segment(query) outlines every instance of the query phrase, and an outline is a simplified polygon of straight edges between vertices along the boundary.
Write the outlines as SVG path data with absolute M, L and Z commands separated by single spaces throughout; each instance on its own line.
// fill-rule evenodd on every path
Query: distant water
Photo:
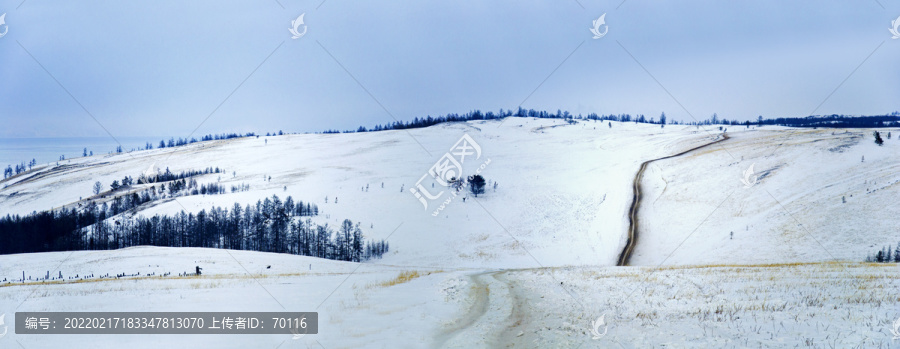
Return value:
M 67 159 L 81 157 L 85 148 L 97 155 L 107 154 L 115 151 L 119 143 L 110 137 L 68 137 L 66 138 L 0 138 L 0 167 L 5 168 L 9 165 L 14 166 L 23 162 L 27 163 L 34 159 L 40 164 L 58 161 L 62 154 Z M 148 141 L 155 147 L 163 137 L 117 137 L 124 151 L 143 148 Z

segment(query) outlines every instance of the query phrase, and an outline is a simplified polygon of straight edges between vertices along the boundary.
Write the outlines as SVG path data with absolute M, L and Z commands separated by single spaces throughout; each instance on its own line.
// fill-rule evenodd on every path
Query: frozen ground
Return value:
M 51 274 L 172 273 L 176 276 L 54 284 L 0 284 L 0 311 L 215 311 L 319 311 L 320 334 L 293 340 L 288 336 L 83 336 L 84 341 L 58 336 L 30 337 L 11 334 L 0 341 L 20 341 L 24 347 L 147 347 L 192 345 L 199 347 L 579 347 L 892 347 L 891 324 L 900 314 L 896 265 L 858 264 L 871 251 L 900 240 L 896 233 L 900 140 L 887 138 L 883 147 L 874 146 L 870 130 L 802 130 L 779 128 L 728 128 L 729 140 L 677 158 L 654 162 L 644 173 L 639 238 L 629 267 L 613 267 L 626 239 L 633 180 L 640 163 L 708 143 L 721 134 L 717 127 L 705 131 L 696 127 L 592 122 L 510 118 L 505 121 L 453 123 L 422 129 L 355 134 L 278 136 L 204 142 L 184 147 L 73 159 L 0 182 L 0 213 L 23 213 L 67 205 L 91 196 L 91 184 L 139 174 L 151 166 L 176 171 L 219 166 L 227 173 L 202 177 L 201 183 L 250 184 L 251 191 L 223 195 L 182 197 L 141 211 L 148 215 L 248 203 L 276 194 L 319 204 L 319 221 L 335 225 L 345 218 L 362 222 L 367 238 L 387 238 L 392 250 L 384 259 L 358 264 L 258 252 L 140 247 L 121 250 L 0 256 L 0 280 Z M 409 188 L 465 133 L 482 146 L 482 158 L 466 164 L 467 172 L 490 158 L 483 176 L 499 185 L 477 199 L 455 200 L 435 218 L 405 189 Z M 603 314 L 609 332 L 593 340 L 590 324 Z M 176 277 L 200 263 L 205 269 L 201 279 Z M 747 188 L 741 180 L 751 163 L 759 180 Z

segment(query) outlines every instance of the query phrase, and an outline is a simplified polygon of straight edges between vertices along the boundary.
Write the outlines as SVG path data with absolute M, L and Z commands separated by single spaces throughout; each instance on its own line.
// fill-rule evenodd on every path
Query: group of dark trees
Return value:
M 23 162 L 20 164 L 15 165 L 14 169 L 12 165 L 8 165 L 4 170 L 4 179 L 29 170 L 36 165 L 36 161 L 37 160 L 33 159 L 27 163 Z
M 760 125 L 773 125 L 797 127 L 847 128 L 867 128 L 890 127 L 896 127 L 900 126 L 900 112 L 894 112 L 888 115 L 874 116 L 851 116 L 839 115 L 811 116 L 800 118 L 782 118 L 764 119 L 760 115 L 755 124 Z
M 599 115 L 595 113 L 574 115 L 566 111 L 559 110 L 552 112 L 541 110 L 519 108 L 515 111 L 501 109 L 497 112 L 475 110 L 462 114 L 452 113 L 437 117 L 427 116 L 423 118 L 417 117 L 408 122 L 398 121 L 369 128 L 361 126 L 356 130 L 345 130 L 344 133 L 421 128 L 447 122 L 501 119 L 507 117 L 526 117 L 577 120 L 613 121 L 658 124 L 664 127 L 667 123 L 677 125 L 709 125 L 754 126 L 774 125 L 794 127 L 861 128 L 900 127 L 900 112 L 893 112 L 888 115 L 874 116 L 859 116 L 833 115 L 786 118 L 772 118 L 766 119 L 760 116 L 754 121 L 747 120 L 743 121 L 720 118 L 716 113 L 706 119 L 686 123 L 668 119 L 664 112 L 656 119 L 643 115 L 619 114 Z M 242 134 L 230 133 L 203 136 L 200 140 L 193 138 L 170 138 L 167 143 L 164 139 L 159 142 L 158 148 L 182 146 L 200 141 L 217 140 L 256 136 L 254 132 Z M 28 166 L 23 162 L 14 169 L 9 165 L 4 171 L 4 178 L 26 171 L 26 167 L 29 169 L 37 163 L 33 160 Z M 320 133 L 341 133 L 341 131 L 330 129 Z M 148 142 L 143 149 L 153 149 L 152 144 Z M 265 135 L 283 135 L 282 131 Z M 122 147 L 118 146 L 115 152 L 122 152 Z
M 161 140 L 158 144 L 157 148 L 163 148 L 181 146 L 198 142 L 197 138 L 182 138 L 170 138 L 167 143 L 165 140 Z M 242 135 L 237 133 L 210 134 L 201 137 L 200 141 L 223 140 L 235 138 L 255 136 L 255 133 L 250 132 Z M 152 144 L 147 143 L 144 149 L 153 149 Z
M 310 203 L 296 202 L 289 196 L 283 201 L 275 195 L 252 205 L 241 206 L 235 203 L 232 209 L 217 207 L 195 213 L 181 212 L 172 216 L 162 215 L 129 217 L 119 216 L 113 206 L 90 204 L 82 210 L 75 209 L 39 212 L 25 216 L 11 215 L 0 218 L 0 254 L 77 250 L 106 250 L 141 245 L 221 248 L 297 254 L 338 260 L 357 261 L 381 257 L 390 248 L 385 241 L 365 241 L 360 224 L 345 219 L 338 228 L 313 223 L 310 217 L 318 214 L 318 208 Z
M 202 136 L 200 140 L 193 138 L 170 138 L 168 142 L 161 140 L 159 144 L 158 148 L 162 148 L 180 146 L 198 142 L 199 141 L 222 140 L 236 138 L 257 136 L 252 131 L 244 134 L 233 133 L 213 134 Z M 4 171 L 4 179 L 29 170 L 38 163 L 33 159 L 26 165 L 25 161 L 15 166 L 9 165 Z M 143 148 L 139 148 L 136 150 L 148 150 L 153 149 L 153 143 L 147 142 Z M 89 151 L 83 147 L 82 156 L 93 155 L 93 151 Z M 117 145 L 114 153 L 122 153 L 123 149 L 121 145 Z M 60 155 L 59 161 L 65 160 L 65 155 Z
M 448 186 L 458 193 L 465 188 L 468 189 L 476 198 L 480 194 L 484 194 L 486 187 L 486 181 L 484 177 L 478 174 L 473 175 L 465 178 L 459 178 L 453 177 L 448 180 Z M 496 181 L 494 187 L 496 191 Z
M 224 169 L 209 167 L 202 170 L 190 170 L 177 173 L 172 173 L 167 167 L 165 172 L 161 172 L 151 175 L 142 174 L 136 181 L 131 176 L 126 176 L 120 181 L 115 179 L 110 185 L 110 193 L 113 194 L 117 191 L 130 189 L 134 184 L 147 184 L 160 183 L 160 186 L 151 186 L 142 192 L 142 195 L 149 195 L 152 200 L 164 195 L 167 188 L 170 197 L 179 195 L 183 191 L 187 190 L 187 195 L 192 195 L 223 194 L 227 192 L 225 186 L 217 183 L 198 184 L 197 180 L 191 177 L 202 175 L 224 173 Z M 94 195 L 102 193 L 103 186 L 99 181 L 94 184 L 93 189 Z M 232 192 L 237 191 L 232 186 Z
M 443 116 L 433 117 L 429 115 L 423 118 L 416 117 L 411 121 L 404 122 L 400 121 L 382 125 L 377 125 L 371 129 L 361 126 L 354 132 L 361 132 L 421 128 L 447 122 L 456 122 L 476 120 L 488 120 L 501 119 L 507 117 L 527 117 L 546 118 L 569 119 L 584 119 L 581 115 L 576 116 L 566 111 L 557 110 L 556 113 L 531 109 L 527 110 L 521 107 L 516 111 L 500 109 L 497 113 L 491 111 L 483 112 L 479 110 L 475 110 L 462 114 L 451 113 Z M 333 130 L 329 130 L 322 133 L 336 133 L 339 131 Z M 343 131 L 347 134 L 355 131 Z
M 167 186 L 165 184 L 161 184 L 159 193 L 163 194 L 165 189 L 168 188 L 169 197 L 184 195 L 210 195 L 223 194 L 227 193 L 226 187 L 216 182 L 203 184 L 199 184 L 196 179 L 191 178 L 187 179 L 176 180 L 169 182 Z M 236 191 L 232 185 L 232 192 Z M 182 191 L 186 191 L 186 194 L 182 194 Z
M 892 252 L 890 246 L 886 246 L 872 255 L 867 256 L 866 261 L 867 262 L 890 263 L 888 262 L 900 263 L 900 242 L 897 246 Z
M 208 174 L 218 174 L 226 172 L 218 167 L 208 167 L 202 170 L 193 170 L 183 171 L 176 173 L 171 172 L 167 166 L 164 172 L 158 172 L 155 174 L 142 174 L 137 181 L 138 184 L 143 184 L 172 181 L 184 179 L 190 177 Z
M 798 127 L 864 128 L 879 127 L 900 127 L 900 112 L 894 112 L 889 115 L 877 116 L 848 116 L 840 115 L 818 116 L 811 116 L 799 118 L 779 118 L 765 119 L 760 115 L 755 122 L 747 120 L 743 121 L 720 118 L 716 113 L 704 120 L 700 120 L 687 123 L 668 119 L 664 112 L 656 119 L 643 115 L 619 114 L 599 115 L 595 113 L 574 115 L 566 111 L 558 110 L 554 113 L 542 110 L 526 109 L 520 107 L 516 111 L 500 109 L 497 113 L 491 111 L 483 112 L 479 110 L 475 110 L 462 114 L 453 113 L 436 117 L 429 116 L 422 118 L 417 117 L 407 122 L 397 121 L 393 123 L 378 125 L 370 129 L 361 125 L 356 131 L 348 130 L 343 133 L 395 130 L 426 127 L 446 122 L 458 122 L 462 121 L 499 119 L 507 117 L 527 117 L 556 119 L 610 121 L 658 124 L 664 127 L 667 123 L 671 124 L 696 125 L 714 125 L 751 126 L 776 125 Z M 326 130 L 321 133 L 341 133 L 337 130 Z
M 107 211 L 110 217 L 126 211 L 131 210 L 149 202 L 158 200 L 167 197 L 173 197 L 187 195 L 212 195 L 225 193 L 225 187 L 217 183 L 204 184 L 200 185 L 195 179 L 182 179 L 169 182 L 168 185 L 163 183 L 127 193 L 122 193 L 121 190 L 129 190 L 129 186 L 123 186 L 116 181 L 110 186 L 114 189 L 110 192 L 104 194 L 104 198 L 108 195 L 114 195 L 111 199 L 103 203 L 103 211 Z M 79 207 L 90 207 L 90 205 L 97 206 L 96 202 L 89 198 L 86 202 L 82 202 L 77 205 Z M 96 182 L 93 189 L 94 193 L 100 193 L 102 186 L 100 182 Z
M 157 186 L 153 186 L 139 191 L 135 191 L 129 194 L 117 195 L 104 205 L 108 205 L 109 209 L 112 213 L 110 216 L 133 209 L 145 203 L 157 200 L 161 198 L 191 195 L 209 195 L 224 194 L 227 192 L 225 186 L 217 183 L 199 184 L 193 179 L 181 179 Z M 250 187 L 245 185 L 240 187 L 231 186 L 231 192 L 244 191 Z M 98 186 L 99 182 L 95 183 L 94 192 L 99 193 Z M 93 204 L 91 200 L 87 205 Z M 78 206 L 85 206 L 85 204 L 81 204 Z

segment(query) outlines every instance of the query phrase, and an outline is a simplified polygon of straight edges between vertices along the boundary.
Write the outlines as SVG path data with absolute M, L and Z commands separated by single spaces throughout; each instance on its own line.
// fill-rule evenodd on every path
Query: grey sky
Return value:
M 576 113 L 631 113 L 657 117 L 663 110 L 671 118 L 689 121 L 716 113 L 728 119 L 826 114 L 877 114 L 900 110 L 900 40 L 892 40 L 887 28 L 900 14 L 899 1 L 877 0 L 800 2 L 796 1 L 574 1 L 324 1 L 108 1 L 0 0 L 0 13 L 5 13 L 9 32 L 0 42 L 0 137 L 105 136 L 105 132 L 78 103 L 115 136 L 187 135 L 211 114 L 197 134 L 226 132 L 315 131 L 326 129 L 348 129 L 392 122 L 420 116 L 515 108 L 561 109 Z M 598 40 L 591 39 L 591 22 L 605 12 L 609 34 Z M 309 32 L 293 41 L 287 28 L 303 12 Z M 50 74 L 75 97 L 74 101 Z

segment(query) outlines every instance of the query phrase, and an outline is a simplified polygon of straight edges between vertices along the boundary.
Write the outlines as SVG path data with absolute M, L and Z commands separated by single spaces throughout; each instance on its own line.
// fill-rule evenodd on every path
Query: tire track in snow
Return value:
M 668 159 L 684 155 L 694 151 L 729 139 L 728 133 L 723 133 L 721 138 L 712 142 L 692 148 L 676 154 L 646 161 L 642 163 L 633 180 L 633 198 L 629 213 L 629 225 L 628 238 L 625 246 L 618 259 L 617 266 L 627 266 L 632 253 L 637 242 L 638 232 L 638 213 L 642 198 L 642 190 L 640 185 L 644 172 L 649 164 L 656 161 Z
M 524 301 L 511 283 L 502 275 L 506 271 L 489 271 L 468 275 L 473 285 L 473 302 L 466 314 L 461 318 L 455 321 L 454 325 L 444 330 L 436 337 L 433 348 L 441 348 L 501 347 L 513 343 L 519 334 L 516 330 L 528 318 L 524 312 Z

